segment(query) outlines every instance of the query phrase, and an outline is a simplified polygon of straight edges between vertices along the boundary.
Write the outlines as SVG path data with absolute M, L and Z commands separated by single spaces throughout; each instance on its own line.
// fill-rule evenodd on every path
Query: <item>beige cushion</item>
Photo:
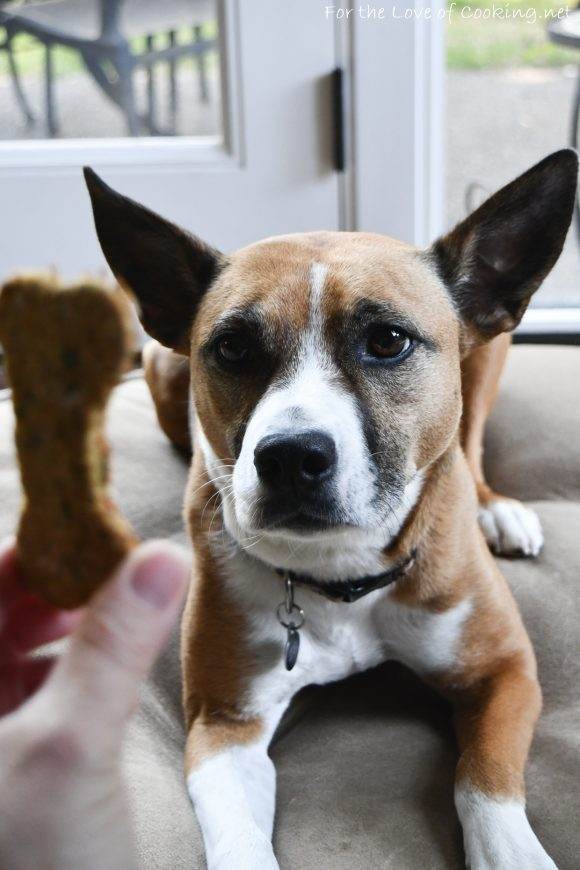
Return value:
M 401 666 L 390 664 L 339 684 L 306 691 L 293 706 L 272 750 L 278 770 L 278 803 L 275 845 L 283 868 L 393 868 L 462 868 L 461 835 L 453 807 L 453 775 L 456 753 L 448 706 Z M 547 541 L 544 553 L 537 561 L 501 561 L 535 645 L 545 703 L 528 766 L 528 810 L 535 829 L 561 870 L 577 869 L 580 844 L 577 810 L 580 805 L 580 617 L 579 610 L 580 522 L 580 490 L 577 443 L 579 412 L 574 403 L 580 381 L 580 349 L 518 347 L 513 350 L 488 434 L 488 466 L 492 482 L 507 494 L 533 498 L 543 523 Z M 143 703 L 127 741 L 125 763 L 143 867 L 176 870 L 205 867 L 200 834 L 186 795 L 182 774 L 183 727 L 181 718 L 179 668 L 176 633 L 143 692 Z M 116 390 L 110 417 L 116 486 L 121 503 L 142 537 L 162 536 L 185 542 L 180 509 L 187 466 L 159 432 L 144 383 L 134 379 Z M 0 535 L 12 531 L 16 521 L 17 483 L 10 438 L 11 415 L 8 401 L 0 404 Z
M 502 380 L 501 389 L 487 429 L 486 446 L 486 468 L 491 486 L 523 500 L 534 500 L 572 498 L 580 500 L 580 389 L 579 348 L 567 347 L 522 345 L 512 349 Z

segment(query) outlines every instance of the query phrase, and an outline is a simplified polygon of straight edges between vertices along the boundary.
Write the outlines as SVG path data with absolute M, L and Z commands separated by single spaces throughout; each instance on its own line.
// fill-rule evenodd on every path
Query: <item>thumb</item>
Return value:
M 89 606 L 84 619 L 71 639 L 71 645 L 55 668 L 44 689 L 45 699 L 72 723 L 82 730 L 85 737 L 98 746 L 114 744 L 119 745 L 123 737 L 123 726 L 137 706 L 140 685 L 161 650 L 179 611 L 189 574 L 189 560 L 184 550 L 166 542 L 149 542 L 136 548 L 125 561 L 120 569 L 95 597 Z

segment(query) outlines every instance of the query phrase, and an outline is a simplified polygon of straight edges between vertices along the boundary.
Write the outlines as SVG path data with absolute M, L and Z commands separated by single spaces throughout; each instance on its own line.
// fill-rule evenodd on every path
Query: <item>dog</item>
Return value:
M 143 327 L 158 342 L 146 350 L 145 365 L 161 424 L 177 444 L 187 441 L 187 395 L 194 453 L 184 506 L 194 548 L 194 571 L 182 626 L 183 693 L 187 733 L 185 764 L 188 788 L 202 831 L 211 870 L 272 870 L 278 866 L 271 843 L 275 803 L 275 771 L 267 749 L 282 715 L 295 693 L 307 684 L 334 681 L 392 658 L 403 663 L 453 703 L 459 750 L 454 799 L 463 830 L 466 864 L 472 868 L 555 868 L 526 819 L 523 771 L 541 703 L 534 653 L 509 588 L 490 552 L 536 556 L 543 545 L 539 520 L 528 508 L 489 489 L 482 470 L 482 435 L 514 328 L 561 251 L 574 208 L 577 154 L 565 149 L 549 156 L 487 200 L 474 213 L 424 251 L 384 236 L 355 232 L 313 232 L 269 238 L 226 256 L 107 186 L 92 170 L 85 170 L 98 238 L 117 281 L 137 300 Z

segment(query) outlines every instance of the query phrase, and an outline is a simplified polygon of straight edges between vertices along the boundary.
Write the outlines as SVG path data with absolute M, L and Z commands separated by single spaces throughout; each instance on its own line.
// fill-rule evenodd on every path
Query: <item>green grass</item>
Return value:
M 546 30 L 548 22 L 547 13 L 563 7 L 555 0 L 519 0 L 456 0 L 454 7 L 448 1 L 447 50 L 447 66 L 452 69 L 480 69 L 513 66 L 560 66 L 580 63 L 580 51 L 568 50 L 549 42 Z M 486 20 L 482 17 L 484 13 L 490 15 L 493 11 L 502 10 L 504 17 L 491 17 Z

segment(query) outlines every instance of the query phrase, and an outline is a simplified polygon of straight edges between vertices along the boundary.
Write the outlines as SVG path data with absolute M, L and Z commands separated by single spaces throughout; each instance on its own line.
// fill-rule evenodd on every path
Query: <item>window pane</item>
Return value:
M 0 20 L 8 40 L 0 54 L 0 140 L 90 138 L 163 135 L 222 135 L 222 117 L 216 0 L 48 0 L 31 2 L 0 3 Z
M 551 0 L 499 3 L 495 0 L 468 0 L 449 4 L 447 28 L 447 224 L 455 222 L 496 189 L 506 183 L 551 152 L 568 145 L 580 49 L 566 49 L 548 40 L 547 25 L 558 13 L 559 5 Z M 534 306 L 580 305 L 580 265 L 578 228 L 573 224 L 561 259 L 534 299 Z

